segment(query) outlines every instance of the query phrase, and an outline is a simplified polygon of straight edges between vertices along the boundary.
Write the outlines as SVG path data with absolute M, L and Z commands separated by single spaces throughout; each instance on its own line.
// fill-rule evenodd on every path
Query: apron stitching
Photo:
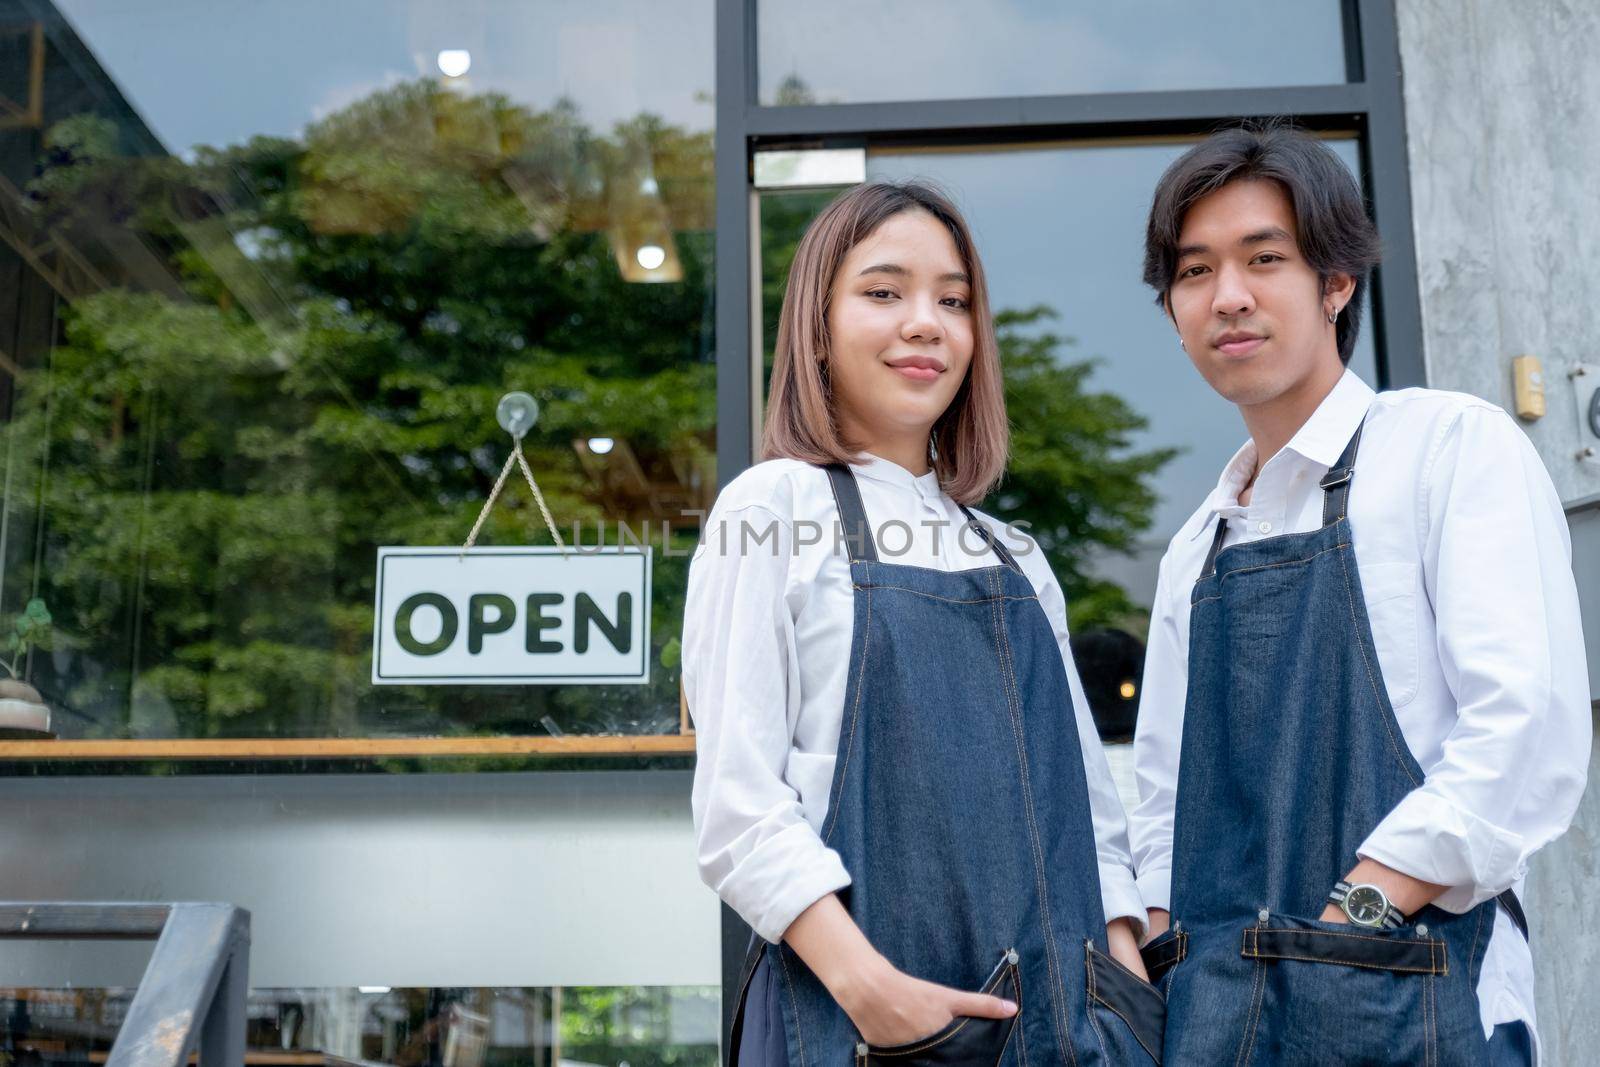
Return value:
M 1027 1052 L 1024 1021 L 1023 1019 L 1024 999 L 1022 984 L 1022 970 L 1020 963 L 1013 970 L 1018 1009 L 1017 1013 L 1015 1030 L 1019 1041 L 1019 1051 L 1020 1067 L 1028 1067 L 1029 1063 Z
M 783 972 L 784 980 L 783 984 L 790 1000 L 795 1019 L 795 1035 L 801 1062 L 800 1067 L 806 1067 L 806 1057 L 803 1034 L 798 1006 L 784 953 L 780 950 L 776 954 Z
M 1345 579 L 1346 603 L 1356 638 L 1355 643 L 1360 653 L 1366 679 L 1378 703 L 1379 713 L 1378 717 L 1391 748 L 1401 768 L 1413 785 L 1421 785 L 1406 758 L 1409 752 L 1398 744 L 1390 723 L 1393 713 L 1389 707 L 1386 694 L 1381 691 L 1361 633 L 1360 621 L 1355 614 L 1355 590 L 1351 585 L 1349 565 L 1344 553 L 1338 556 Z
M 1423 1004 L 1424 1008 L 1423 1027 L 1424 1049 L 1425 1062 L 1431 1067 L 1436 1063 L 1436 1051 L 1428 1037 L 1433 1032 L 1435 1006 L 1433 1002 L 1433 978 L 1424 978 L 1424 989 Z
M 1431 977 L 1426 980 L 1427 986 L 1426 990 L 1429 1008 L 1425 1038 L 1425 1046 L 1430 1062 L 1436 1066 L 1439 1062 L 1439 1051 L 1437 1045 L 1438 1013 L 1439 1015 L 1437 980 Z
M 1395 944 L 1397 939 L 1350 933 L 1315 929 L 1305 931 L 1318 937 L 1329 937 L 1381 942 L 1385 944 Z M 1259 952 L 1259 940 L 1258 935 L 1253 937 L 1253 951 Z M 1251 927 L 1246 930 L 1247 934 L 1256 935 L 1256 927 Z M 1429 938 L 1426 943 L 1430 945 L 1430 951 L 1436 939 Z
M 1275 953 L 1269 956 L 1252 954 L 1251 958 L 1259 960 L 1286 960 L 1310 962 L 1325 965 L 1353 967 L 1384 972 L 1429 975 L 1441 974 L 1436 964 L 1430 963 L 1428 967 L 1399 965 L 1381 965 L 1345 960 L 1331 960 L 1325 957 L 1295 955 Z
M 1109 1061 L 1110 1057 L 1105 1047 L 1104 1038 L 1093 1008 L 1093 1004 L 1096 997 L 1096 988 L 1092 957 L 1087 949 L 1090 942 L 1086 942 L 1085 960 L 1086 982 L 1086 994 L 1085 1011 L 1092 1030 L 1100 1047 L 1103 1058 Z
M 1071 1063 L 1076 1067 L 1076 1056 L 1070 1038 L 1070 1025 L 1065 1016 L 1065 1004 L 1053 931 L 1049 913 L 1048 886 L 1044 876 L 1044 863 L 1038 840 L 1035 814 L 1033 810 L 1029 772 L 1021 736 L 1020 699 L 1016 689 L 1014 664 L 1001 604 L 996 600 L 991 603 L 991 612 L 999 641 L 1002 675 L 1007 697 L 1007 708 L 1019 761 L 1023 804 L 1028 826 L 1028 838 L 1035 865 L 1036 886 L 1040 896 L 1040 908 L 1043 915 L 1047 966 L 1055 987 L 1050 996 L 1058 1039 L 1067 1052 Z M 998 573 L 990 577 L 994 586 L 998 591 Z
M 1476 970 L 1481 973 L 1482 959 L 1478 950 L 1479 941 L 1482 935 L 1483 921 L 1482 909 L 1480 904 L 1478 917 L 1474 927 L 1474 934 L 1468 959 L 1468 979 L 1475 990 L 1478 976 L 1473 973 L 1474 968 L 1471 960 L 1478 959 Z
M 1253 1047 L 1264 996 L 1265 963 L 1257 959 L 1255 965 L 1255 979 L 1252 985 L 1252 1006 L 1246 1032 L 1243 1036 L 1241 1045 L 1235 1063 L 1235 1067 L 1245 1063 L 1248 1055 Z
M 1308 556 L 1231 570 L 1218 570 L 1212 577 L 1220 588 L 1224 578 L 1306 564 L 1324 555 L 1350 546 L 1351 542 L 1341 542 Z M 1221 599 L 1221 593 L 1214 595 L 1191 600 L 1191 607 L 1213 600 Z
M 766 948 L 752 945 L 751 955 L 755 962 L 746 964 L 735 1000 L 735 1011 L 729 1029 L 730 1064 L 737 1064 L 739 1048 L 742 1042 L 732 1042 L 733 1030 L 738 1029 L 742 1032 L 748 997 L 752 983 L 762 957 L 766 954 Z
M 957 604 L 985 604 L 994 601 L 1019 601 L 1038 600 L 1037 595 L 1029 596 L 1024 596 L 1005 594 L 998 594 L 975 599 L 961 599 L 945 597 L 923 592 L 905 587 L 892 585 L 875 585 L 871 588 L 887 589 L 942 602 Z
M 925 1051 L 938 1046 L 954 1037 L 972 1021 L 974 1017 L 960 1017 L 961 1022 L 952 1024 L 950 1029 L 938 1031 L 937 1037 L 915 1043 L 914 1047 L 894 1047 L 887 1049 L 869 1045 L 875 1055 L 882 1056 L 903 1056 Z
M 841 786 L 840 795 L 832 805 L 822 837 L 824 844 L 830 843 L 832 833 L 836 826 L 841 804 L 837 802 L 843 799 L 842 785 L 846 779 L 856 730 L 859 721 L 865 669 L 868 658 L 872 605 L 871 587 L 860 587 L 865 594 L 865 615 L 861 637 L 861 655 L 856 682 L 855 699 L 851 714 L 850 734 L 843 758 L 843 765 L 838 775 Z
M 1438 1020 L 1437 987 L 1436 981 L 1432 976 L 1426 980 L 1426 991 L 1429 1010 L 1425 1035 L 1425 1049 L 1431 1064 L 1438 1065 L 1438 1051 L 1436 1039 Z
M 1420 980 L 1422 984 L 1422 989 L 1420 997 L 1421 1011 L 1420 1027 L 1423 1040 L 1423 1061 L 1424 1067 L 1432 1067 L 1432 1056 L 1428 1046 L 1427 1037 L 1430 1016 L 1429 989 L 1429 978 L 1425 977 Z

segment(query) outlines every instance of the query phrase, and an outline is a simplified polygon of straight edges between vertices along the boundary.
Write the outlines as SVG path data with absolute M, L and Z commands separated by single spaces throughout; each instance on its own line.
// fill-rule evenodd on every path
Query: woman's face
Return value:
M 974 348 L 970 280 L 949 230 L 928 212 L 913 210 L 893 215 L 850 251 L 833 279 L 828 320 L 830 347 L 828 370 L 841 431 L 847 439 L 871 451 L 879 451 L 885 442 L 918 438 L 925 443 L 936 421 L 950 405 L 968 371 Z

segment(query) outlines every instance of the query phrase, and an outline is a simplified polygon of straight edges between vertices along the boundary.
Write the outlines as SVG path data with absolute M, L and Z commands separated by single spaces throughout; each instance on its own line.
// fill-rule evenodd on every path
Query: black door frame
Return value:
M 757 148 L 1028 143 L 1108 137 L 1194 136 L 1241 117 L 1290 116 L 1309 129 L 1354 131 L 1358 140 L 1368 199 L 1384 239 L 1384 259 L 1370 291 L 1379 380 L 1387 388 L 1426 384 L 1404 123 L 1402 76 L 1394 0 L 1343 0 L 1346 82 L 1340 84 L 1228 90 L 1136 92 L 769 107 L 758 102 L 756 23 L 758 0 L 716 0 L 716 245 L 717 465 L 719 488 L 753 464 L 760 348 L 754 333 L 753 298 L 759 287 L 752 247 L 755 212 L 751 159 Z M 724 1035 L 750 930 L 724 905 L 722 933 Z

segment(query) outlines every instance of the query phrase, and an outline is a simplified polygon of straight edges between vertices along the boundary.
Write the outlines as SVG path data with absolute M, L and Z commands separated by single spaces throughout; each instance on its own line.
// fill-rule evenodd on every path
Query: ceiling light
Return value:
M 439 52 L 437 58 L 437 63 L 440 70 L 445 76 L 452 78 L 458 78 L 464 75 L 469 71 L 471 64 L 470 51 L 463 49 L 446 49 Z

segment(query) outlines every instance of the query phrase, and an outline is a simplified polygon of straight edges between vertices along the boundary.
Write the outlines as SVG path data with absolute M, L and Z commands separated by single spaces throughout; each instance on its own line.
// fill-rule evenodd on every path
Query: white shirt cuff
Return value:
M 1137 887 L 1145 909 L 1160 909 L 1170 911 L 1171 885 L 1171 871 L 1170 866 L 1146 870 L 1140 870 L 1137 876 Z
M 766 840 L 744 858 L 714 890 L 766 941 L 776 944 L 794 920 L 817 900 L 850 884 L 851 880 L 837 852 L 826 847 L 808 823 L 798 823 Z
M 1463 913 L 1510 887 L 1525 873 L 1522 857 L 1522 838 L 1427 790 L 1426 784 L 1407 795 L 1360 846 L 1357 855 L 1377 861 L 1407 876 L 1450 887 L 1432 903 L 1449 912 Z
M 1147 916 L 1142 897 L 1133 874 L 1128 868 L 1120 864 L 1100 863 L 1099 868 L 1099 877 L 1103 903 L 1107 924 L 1119 918 L 1127 918 L 1132 921 L 1136 937 L 1141 939 Z

